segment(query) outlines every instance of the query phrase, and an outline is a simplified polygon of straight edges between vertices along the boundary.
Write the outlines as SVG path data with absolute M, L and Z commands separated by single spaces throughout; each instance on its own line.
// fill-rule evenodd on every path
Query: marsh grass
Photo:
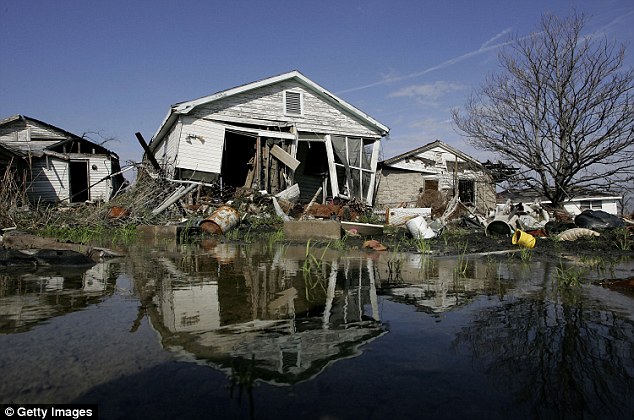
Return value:
M 399 250 L 398 243 L 393 249 L 390 256 L 386 262 L 388 269 L 388 282 L 396 282 L 401 280 L 401 274 L 402 258 L 400 257 L 398 252 Z
M 629 235 L 631 235 L 629 230 L 624 228 L 617 228 L 619 229 L 614 229 L 614 233 L 616 237 L 615 243 L 617 248 L 623 251 L 627 251 L 632 250 L 632 240 Z
M 432 252 L 431 249 L 431 245 L 428 239 L 418 238 L 414 240 L 414 245 L 415 247 L 418 251 L 419 252 L 423 254 L 429 254 Z
M 341 250 L 345 250 L 347 246 L 346 242 L 350 236 L 348 232 L 347 232 L 339 239 L 335 240 L 331 243 L 333 249 Z
M 522 247 L 519 252 L 520 260 L 524 263 L 526 264 L 531 262 L 532 261 L 533 253 L 532 249 Z
M 267 248 L 272 251 L 274 245 L 279 242 L 283 242 L 285 238 L 285 235 L 283 229 L 279 229 L 271 233 L 266 236 Z
M 566 267 L 561 261 L 559 265 L 556 269 L 556 277 L 557 283 L 559 288 L 576 288 L 581 286 L 581 282 L 585 274 L 585 270 L 580 267 Z
M 467 273 L 468 267 L 468 261 L 466 257 L 466 252 L 468 248 L 468 243 L 465 242 L 458 245 L 460 250 L 458 257 L 456 266 L 454 268 L 454 274 L 459 275 L 457 276 L 465 277 Z
M 321 291 L 326 292 L 324 270 L 325 266 L 323 262 L 323 259 L 329 247 L 330 241 L 323 249 L 320 256 L 316 256 L 317 249 L 312 245 L 309 239 L 306 245 L 305 258 L 302 267 L 302 273 L 305 284 L 305 292 L 307 301 L 314 301 L 313 296 L 319 286 Z

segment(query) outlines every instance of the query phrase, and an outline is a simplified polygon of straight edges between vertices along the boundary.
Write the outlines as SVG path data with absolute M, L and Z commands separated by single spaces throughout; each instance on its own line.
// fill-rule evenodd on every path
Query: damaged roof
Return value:
M 316 94 L 337 107 L 353 115 L 385 135 L 389 134 L 389 128 L 352 105 L 343 100 L 311 80 L 298 71 L 294 70 L 289 72 L 225 90 L 193 100 L 178 103 L 173 105 L 162 123 L 152 139 L 152 141 L 162 136 L 179 115 L 186 115 L 198 106 L 250 91 L 256 89 L 289 80 L 295 80 Z
M 113 152 L 100 145 L 55 126 L 31 117 L 19 114 L 17 114 L 0 120 L 0 147 L 6 151 L 16 156 L 21 157 L 33 156 L 40 157 L 44 155 L 46 151 L 53 151 L 66 143 L 77 142 L 89 146 L 99 153 L 109 155 L 118 159 L 118 156 Z M 35 133 L 30 133 L 28 141 L 17 138 L 14 140 L 7 139 L 7 134 L 18 131 L 21 127 L 16 128 L 15 125 L 23 122 L 23 128 L 39 126 L 45 130 L 45 132 Z
M 420 154 L 438 147 L 443 148 L 453 155 L 457 156 L 465 161 L 470 162 L 478 166 L 483 166 L 480 162 L 455 148 L 440 140 L 435 140 L 435 141 L 415 149 L 382 161 L 380 165 L 389 166 L 410 158 L 413 158 Z

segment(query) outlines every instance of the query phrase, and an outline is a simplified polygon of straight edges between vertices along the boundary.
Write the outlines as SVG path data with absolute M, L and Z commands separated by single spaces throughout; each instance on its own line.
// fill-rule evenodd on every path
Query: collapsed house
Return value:
M 376 207 L 380 209 L 399 207 L 427 207 L 426 203 L 420 203 L 421 196 L 439 196 L 445 203 L 451 198 L 457 195 L 462 203 L 474 206 L 480 214 L 486 215 L 495 208 L 496 204 L 495 186 L 493 178 L 481 163 L 462 152 L 441 141 L 436 141 L 378 163 L 380 174 L 376 197 Z
M 321 198 L 322 203 L 328 198 L 355 199 L 367 205 L 373 205 L 377 165 L 381 139 L 388 134 L 390 129 L 312 81 L 296 70 L 283 74 L 233 88 L 194 100 L 173 105 L 151 141 L 146 152 L 152 153 L 168 178 L 206 183 L 213 183 L 229 188 L 251 188 L 276 194 L 298 186 L 301 199 Z
M 120 172 L 120 165 L 118 155 L 102 146 L 39 120 L 22 115 L 15 115 L 0 121 L 0 175 L 6 176 L 8 170 L 20 191 L 25 191 L 30 202 L 67 202 L 108 201 L 122 186 L 124 179 Z

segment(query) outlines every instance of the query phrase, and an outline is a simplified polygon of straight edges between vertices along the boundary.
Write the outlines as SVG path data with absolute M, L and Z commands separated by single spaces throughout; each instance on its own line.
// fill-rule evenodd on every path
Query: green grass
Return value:
M 522 247 L 519 252 L 520 258 L 520 259 L 523 263 L 527 263 L 531 262 L 533 254 L 532 249 Z
M 561 261 L 556 270 L 556 278 L 559 288 L 576 288 L 581 286 L 581 281 L 585 273 L 585 271 L 581 268 L 577 268 L 565 267 Z
M 401 279 L 401 271 L 402 259 L 398 255 L 398 243 L 393 249 L 390 255 L 390 257 L 387 261 L 388 271 L 388 281 L 397 281 Z
M 38 232 L 39 236 L 54 238 L 63 242 L 69 242 L 83 245 L 98 241 L 109 241 L 113 243 L 128 243 L 136 238 L 136 226 L 130 225 L 119 227 L 111 227 L 103 225 L 98 225 L 94 227 L 73 227 L 67 226 L 63 227 L 59 227 L 48 225 Z
M 624 228 L 619 228 L 614 230 L 616 236 L 616 240 L 615 242 L 618 249 L 624 251 L 628 251 L 632 249 L 632 241 L 630 238 L 630 231 Z
M 321 253 L 319 257 L 315 256 L 316 249 L 311 245 L 311 241 L 309 240 L 306 245 L 305 258 L 302 268 L 302 272 L 305 283 L 305 290 L 306 298 L 309 302 L 314 300 L 314 294 L 319 290 L 326 292 L 325 281 L 325 277 L 323 273 L 324 266 L 323 259 L 329 247 L 330 243 L 328 243 Z M 317 289 L 319 285 L 321 289 Z
M 466 252 L 468 248 L 468 243 L 463 243 L 458 245 L 460 250 L 460 255 L 459 253 L 457 263 L 454 269 L 454 273 L 459 276 L 465 277 L 468 269 L 468 262 L 466 256 Z
M 414 244 L 414 245 L 419 252 L 423 254 L 430 254 L 431 252 L 431 245 L 428 239 L 419 238 L 413 240 Z

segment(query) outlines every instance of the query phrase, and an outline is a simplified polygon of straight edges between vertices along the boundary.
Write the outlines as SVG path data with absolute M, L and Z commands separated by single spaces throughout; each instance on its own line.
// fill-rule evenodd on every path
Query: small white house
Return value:
M 31 202 L 59 202 L 108 201 L 123 183 L 118 156 L 104 147 L 49 124 L 24 115 L 15 115 L 0 121 L 0 176 L 11 170 L 14 179 L 24 188 L 28 197 Z
M 381 140 L 390 131 L 387 127 L 328 91 L 296 70 L 283 74 L 229 89 L 197 99 L 173 105 L 149 144 L 149 149 L 170 178 L 219 183 L 223 186 L 252 188 L 277 193 L 298 183 L 302 199 L 311 199 L 322 187 L 322 201 L 328 197 L 359 200 L 369 205 L 373 202 L 376 179 L 376 172 Z
M 619 215 L 619 203 L 623 198 L 621 195 L 597 192 L 595 193 L 587 193 L 578 195 L 563 203 L 563 207 L 570 215 L 575 216 L 586 210 L 602 210 L 610 214 L 615 215 Z M 513 204 L 521 203 L 527 205 L 536 201 L 546 205 L 552 204 L 551 202 L 534 193 L 526 192 L 518 192 L 512 193 L 505 191 L 498 194 L 497 202 L 498 208 L 502 208 L 506 201 L 510 199 Z

